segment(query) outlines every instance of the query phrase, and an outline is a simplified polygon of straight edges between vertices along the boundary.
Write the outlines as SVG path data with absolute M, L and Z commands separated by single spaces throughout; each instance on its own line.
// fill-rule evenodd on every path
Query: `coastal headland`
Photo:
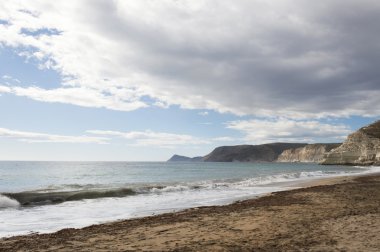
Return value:
M 366 166 L 373 165 L 377 166 L 380 165 L 380 119 L 368 125 L 361 128 L 349 135 L 343 143 L 319 143 L 315 144 L 295 143 L 273 143 L 257 145 L 249 145 L 221 146 L 216 148 L 210 153 L 205 156 L 191 158 L 183 156 L 175 155 L 167 161 L 174 162 L 183 161 L 190 162 L 194 161 L 198 162 L 202 161 L 209 162 L 305 162 L 318 163 L 326 165 L 357 165 Z
M 0 239 L 0 251 L 162 251 L 346 251 L 379 251 L 380 245 L 380 174 L 352 177 L 343 177 L 324 179 L 294 190 L 278 192 L 258 198 L 238 202 L 224 206 L 215 206 L 195 208 L 177 212 L 142 218 L 107 223 L 79 229 L 66 229 L 50 234 L 33 234 Z

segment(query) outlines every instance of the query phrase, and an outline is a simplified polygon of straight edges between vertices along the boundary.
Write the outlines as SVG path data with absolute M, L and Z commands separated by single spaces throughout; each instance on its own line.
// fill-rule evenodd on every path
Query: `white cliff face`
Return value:
M 331 164 L 354 165 L 380 165 L 380 121 L 376 122 L 360 129 L 356 132 L 349 135 L 344 143 L 339 147 L 331 151 L 325 155 L 324 159 L 320 164 Z
M 290 149 L 286 150 L 281 153 L 276 161 L 279 162 L 310 162 L 317 163 L 322 161 L 324 157 L 325 154 L 333 148 L 337 148 L 340 144 L 310 144 L 303 147 Z

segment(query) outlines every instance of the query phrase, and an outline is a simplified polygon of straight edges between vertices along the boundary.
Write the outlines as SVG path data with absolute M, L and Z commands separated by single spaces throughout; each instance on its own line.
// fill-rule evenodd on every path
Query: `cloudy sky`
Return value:
M 93 0 L 21 1 L 5 0 L 0 2 L 0 160 L 166 160 L 174 153 L 192 156 L 208 154 L 216 145 L 257 144 L 272 142 L 340 142 L 349 133 L 379 118 L 380 114 L 380 2 L 375 0 L 327 0 L 313 1 L 291 0 L 274 1 L 262 0 L 161 0 Z

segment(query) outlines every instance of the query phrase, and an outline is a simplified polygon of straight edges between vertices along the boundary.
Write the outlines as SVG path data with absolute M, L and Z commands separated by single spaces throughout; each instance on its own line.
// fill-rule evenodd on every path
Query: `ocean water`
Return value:
M 227 163 L 191 162 L 187 163 L 175 162 L 171 163 L 161 162 L 0 162 L 0 237 L 24 234 L 35 232 L 45 233 L 52 232 L 65 228 L 78 228 L 104 222 L 145 216 L 200 206 L 228 204 L 237 200 L 255 197 L 266 193 L 294 188 L 302 181 L 334 176 L 353 175 L 363 173 L 380 172 L 380 167 L 362 167 L 322 166 L 314 164 L 290 163 Z

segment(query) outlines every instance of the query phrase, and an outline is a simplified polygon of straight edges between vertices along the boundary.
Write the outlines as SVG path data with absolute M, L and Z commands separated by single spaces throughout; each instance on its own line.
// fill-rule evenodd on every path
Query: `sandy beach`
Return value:
M 303 184 L 303 188 L 275 193 L 255 199 L 247 200 L 224 206 L 201 207 L 180 212 L 90 226 L 82 229 L 66 229 L 50 234 L 34 234 L 0 239 L 0 251 L 253 251 L 380 251 L 380 174 L 373 175 L 354 177 L 342 177 L 318 181 L 311 184 Z

